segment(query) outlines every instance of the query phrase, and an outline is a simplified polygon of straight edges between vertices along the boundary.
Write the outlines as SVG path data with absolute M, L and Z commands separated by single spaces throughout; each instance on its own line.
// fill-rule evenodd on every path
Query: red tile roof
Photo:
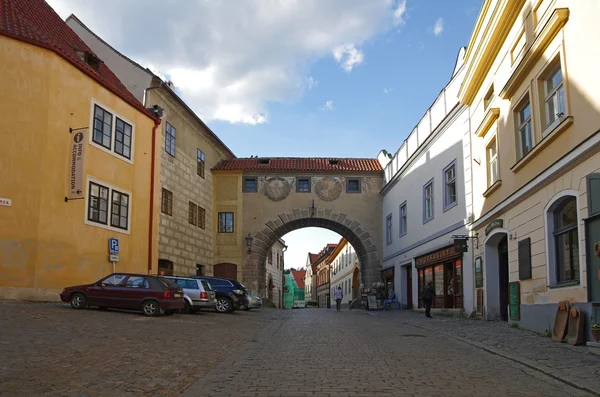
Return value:
M 242 158 L 235 158 L 237 159 L 221 160 L 212 170 L 257 170 L 280 171 L 325 171 L 370 172 L 382 172 L 382 167 L 377 159 L 345 158 Z
M 319 258 L 319 254 L 317 254 L 309 253 L 310 257 L 310 264 L 314 264 L 317 260 Z
M 291 272 L 299 288 L 304 289 L 305 285 L 304 278 L 306 274 L 306 270 L 302 270 L 300 271 L 293 269 L 292 268 Z
M 62 57 L 100 84 L 131 105 L 151 118 L 156 119 L 126 88 L 111 70 L 101 61 L 97 71 L 82 58 L 86 52 L 98 58 L 93 52 L 44 0 L 0 0 L 0 34 L 18 40 L 50 50 Z

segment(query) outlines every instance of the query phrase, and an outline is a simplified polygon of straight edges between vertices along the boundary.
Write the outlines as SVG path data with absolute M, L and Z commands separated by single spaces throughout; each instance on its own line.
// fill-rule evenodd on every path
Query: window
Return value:
M 115 149 L 115 153 L 119 154 L 128 159 L 132 158 L 131 157 L 132 130 L 132 126 L 124 121 L 117 117 L 116 118 L 116 126 Z
M 311 187 L 310 178 L 298 178 L 297 181 L 297 192 L 308 193 L 311 191 Z
M 490 104 L 493 99 L 494 95 L 494 88 L 493 84 L 492 84 L 489 89 L 484 98 L 484 111 L 485 109 L 486 111 Z
M 124 287 L 131 288 L 142 288 L 146 289 L 150 288 L 149 284 L 145 277 L 135 276 L 130 276 L 127 280 L 124 286 Z
M 392 216 L 391 214 L 387 216 L 386 221 L 386 241 L 387 245 L 390 245 L 392 242 Z
M 427 222 L 434 218 L 434 204 L 433 183 L 433 179 L 424 186 L 423 191 L 423 223 Z
M 554 222 L 554 238 L 556 265 L 556 279 L 557 283 L 573 281 L 579 281 L 579 258 L 578 235 L 578 227 L 576 197 L 572 196 L 568 196 L 560 201 L 553 212 Z
M 192 202 L 190 200 L 189 204 L 188 217 L 188 223 L 189 223 L 195 226 L 197 225 L 198 217 L 198 206 Z
M 258 190 L 257 182 L 257 178 L 255 177 L 243 177 L 243 192 L 257 192 Z
M 534 146 L 534 141 L 532 125 L 530 100 L 528 96 L 527 96 L 517 111 L 518 141 L 518 151 L 519 159 L 525 156 Z
M 399 235 L 401 237 L 407 234 L 407 202 L 405 201 L 404 203 L 400 205 L 400 212 L 399 210 L 400 216 Z
M 347 193 L 359 193 L 361 192 L 361 188 L 360 179 L 348 179 L 347 182 Z
M 488 177 L 488 185 L 491 186 L 498 181 L 499 177 L 498 169 L 497 148 L 497 141 L 495 136 L 490 143 L 487 148 Z
M 165 146 L 165 151 L 171 155 L 171 156 L 175 157 L 176 131 L 176 130 L 172 125 L 167 122 L 166 123 Z
M 94 105 L 94 116 L 93 141 L 109 150 L 111 149 L 112 139 L 112 119 L 113 115 L 109 112 L 97 105 Z
M 159 259 L 158 268 L 158 274 L 163 275 L 173 275 L 174 265 L 175 264 L 171 261 L 166 259 Z
M 101 281 L 101 284 L 105 286 L 117 286 L 121 284 L 125 279 L 128 276 L 121 274 L 116 274 L 109 276 Z
M 547 128 L 551 126 L 556 122 L 564 118 L 565 114 L 565 104 L 563 82 L 562 71 L 559 64 L 544 81 L 545 89 L 545 101 L 546 123 Z
M 206 217 L 206 213 L 205 209 L 199 206 L 198 207 L 198 219 L 197 226 L 201 228 L 201 229 L 205 229 L 206 225 L 205 219 Z
M 112 201 L 111 222 L 111 226 L 126 230 L 127 230 L 128 226 L 129 202 L 129 195 L 113 190 L 112 193 Z
M 446 211 L 453 207 L 457 205 L 457 195 L 456 172 L 456 160 L 455 160 L 444 169 L 444 211 Z
M 196 276 L 202 276 L 203 274 L 203 265 L 201 264 L 197 264 L 196 267 Z M 203 287 L 206 284 L 204 283 L 208 284 L 209 283 L 204 280 L 202 280 Z M 206 286 L 205 289 L 207 289 Z
M 108 204 L 109 188 L 105 187 L 93 182 L 90 182 L 89 189 L 88 216 L 89 221 L 106 225 L 108 221 Z
M 218 228 L 218 232 L 221 233 L 233 233 L 234 231 L 234 213 L 232 212 L 219 212 L 218 215 L 218 222 L 219 220 Z
M 164 188 L 162 188 L 161 208 L 161 212 L 172 216 L 173 202 L 173 193 Z
M 197 149 L 197 173 L 200 177 L 205 178 L 205 154 L 199 149 Z

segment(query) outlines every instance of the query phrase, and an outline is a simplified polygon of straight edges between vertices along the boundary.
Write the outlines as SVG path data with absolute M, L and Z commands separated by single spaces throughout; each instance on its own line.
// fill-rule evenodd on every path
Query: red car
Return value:
M 155 316 L 162 313 L 169 315 L 184 308 L 185 303 L 183 292 L 179 286 L 167 279 L 160 277 L 140 274 L 114 273 L 92 284 L 68 287 L 60 294 L 62 302 L 70 303 L 71 307 L 75 309 L 81 309 L 91 306 L 96 306 L 101 309 L 114 308 L 140 311 L 147 316 Z

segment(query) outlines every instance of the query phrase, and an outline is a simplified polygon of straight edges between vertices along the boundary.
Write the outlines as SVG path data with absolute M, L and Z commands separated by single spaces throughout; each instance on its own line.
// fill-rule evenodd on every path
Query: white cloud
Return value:
M 311 76 L 309 76 L 307 80 L 307 85 L 310 90 L 318 85 L 318 81 Z
M 363 62 L 364 58 L 364 53 L 360 50 L 356 48 L 354 44 L 346 44 L 336 47 L 333 51 L 333 55 L 336 61 L 341 64 L 341 67 L 347 72 L 351 72 L 353 68 Z
M 400 0 L 398 4 L 394 11 L 393 17 L 394 19 L 394 25 L 397 26 L 404 24 L 405 22 L 404 16 L 406 12 L 406 0 Z
M 68 0 L 47 0 L 64 19 L 73 12 L 91 29 L 120 51 L 144 66 L 152 65 L 153 70 L 171 80 L 191 108 L 208 121 L 216 119 L 237 123 L 259 124 L 268 121 L 268 102 L 287 102 L 299 100 L 305 91 L 315 86 L 306 80 L 311 64 L 321 58 L 334 55 L 344 70 L 349 71 L 365 60 L 360 47 L 362 43 L 390 30 L 401 21 L 405 9 L 404 0 L 317 0 L 245 0 L 165 2 L 158 0 L 149 0 L 142 2 L 116 0 L 92 1 Z
M 438 18 L 433 29 L 435 36 L 439 36 L 443 31 L 444 29 L 444 22 L 442 18 L 440 18 L 442 17 Z
M 333 101 L 331 100 L 327 100 L 324 105 L 324 106 L 319 109 L 322 111 L 330 111 L 334 109 Z
M 386 94 L 390 93 L 395 89 L 391 88 L 384 88 L 383 90 L 384 94 Z

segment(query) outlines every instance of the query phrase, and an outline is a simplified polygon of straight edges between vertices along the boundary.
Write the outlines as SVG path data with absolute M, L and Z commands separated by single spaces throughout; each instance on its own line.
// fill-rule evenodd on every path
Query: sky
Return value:
M 148 0 L 105 0 L 101 1 L 47 0 L 64 20 L 73 12 L 88 27 L 122 53 L 174 83 L 176 90 L 188 104 L 238 157 L 348 157 L 375 158 L 381 149 L 395 152 L 450 79 L 460 47 L 467 45 L 483 0 L 194 0 L 178 1 Z M 286 237 L 290 247 L 286 256 L 286 266 L 305 266 L 306 252 L 300 260 L 292 259 L 293 245 L 308 247 L 315 238 L 321 238 L 319 246 L 340 240 L 336 234 L 320 229 L 312 232 L 305 231 Z

